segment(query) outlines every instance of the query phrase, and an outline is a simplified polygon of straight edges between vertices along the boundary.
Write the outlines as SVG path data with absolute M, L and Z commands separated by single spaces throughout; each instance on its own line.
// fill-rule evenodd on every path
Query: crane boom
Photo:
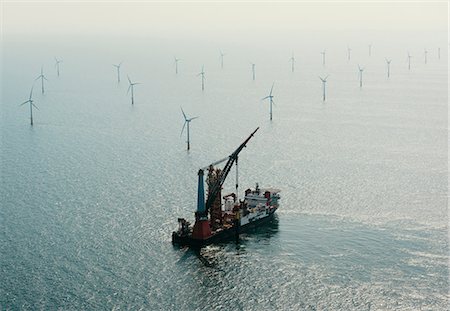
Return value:
M 207 216 L 209 210 L 216 198 L 222 187 L 224 182 L 232 167 L 234 163 L 237 159 L 239 154 L 253 136 L 258 131 L 259 127 L 254 130 L 247 139 L 228 157 L 228 161 L 219 176 L 216 183 L 212 186 L 207 199 L 205 206 L 205 211 L 203 216 Z

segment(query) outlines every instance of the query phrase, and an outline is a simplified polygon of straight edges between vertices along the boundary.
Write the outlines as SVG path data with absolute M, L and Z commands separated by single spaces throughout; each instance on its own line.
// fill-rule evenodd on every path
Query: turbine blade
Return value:
M 127 74 L 127 79 L 128 79 L 130 86 L 132 83 L 129 76 Z
M 35 104 L 31 102 L 32 107 L 33 105 L 38 111 L 39 109 Z
M 128 94 L 132 86 L 132 84 L 130 84 L 128 90 L 127 89 L 127 94 Z
M 271 97 L 269 96 L 267 96 L 263 98 L 260 100 L 264 100 Z
M 270 95 L 271 97 L 272 93 L 274 86 L 274 82 L 273 83 L 270 91 Z
M 30 99 L 31 101 L 32 96 L 32 92 L 33 92 L 34 85 L 33 85 L 30 91 L 29 101 Z
M 185 120 L 186 122 L 187 120 L 187 118 L 183 109 L 180 107 Z
M 193 117 L 188 120 L 189 122 L 200 117 L 197 116 L 195 117 Z
M 20 106 L 22 106 L 27 103 L 31 101 L 29 100 L 26 101 L 19 105 Z
M 182 130 L 180 134 L 180 138 L 182 135 L 187 122 L 189 121 L 185 120 Z

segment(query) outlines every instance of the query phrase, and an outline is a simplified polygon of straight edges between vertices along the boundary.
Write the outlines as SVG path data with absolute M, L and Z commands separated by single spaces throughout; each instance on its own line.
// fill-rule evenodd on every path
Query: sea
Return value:
M 411 33 L 340 39 L 340 34 L 325 36 L 315 33 L 295 38 L 274 37 L 269 43 L 260 38 L 243 42 L 232 39 L 203 40 L 133 35 L 128 37 L 88 36 L 5 37 L 2 43 L 1 75 L 0 310 L 447 310 L 449 302 L 448 133 L 448 46 L 447 37 L 417 36 Z M 228 156 L 256 127 L 260 128 L 239 156 L 239 196 L 249 187 L 275 187 L 281 190 L 280 206 L 272 222 L 240 236 L 240 240 L 195 249 L 173 245 L 170 238 L 180 216 L 192 222 L 197 203 L 197 169 Z M 191 150 L 187 151 L 182 108 L 188 117 L 199 117 L 190 123 Z M 30 125 L 29 104 L 19 105 L 28 99 L 33 84 L 34 126 Z M 223 188 L 223 193 L 234 191 L 235 173 L 233 168 Z M 261 99 L 268 95 L 273 84 L 273 121 L 269 119 L 269 102 Z M 326 100 L 322 101 L 322 83 L 319 77 L 327 77 Z M 42 68 L 46 78 L 44 95 L 38 77 Z M 205 66 L 205 91 L 201 90 L 200 70 Z M 130 99 L 128 76 L 134 85 L 134 106 Z M 119 84 L 114 65 L 122 62 Z M 363 84 L 360 88 L 358 65 L 363 66 Z M 59 78 L 56 73 L 55 56 L 61 60 Z M 256 79 L 252 79 L 251 63 L 256 64 Z M 389 78 L 385 58 L 392 59 Z M 290 59 L 294 54 L 296 64 L 292 72 Z M 226 55 L 221 69 L 220 50 Z M 406 52 L 412 54 L 410 71 Z M 176 75 L 174 57 L 180 58 Z M 325 66 L 320 52 L 326 50 Z

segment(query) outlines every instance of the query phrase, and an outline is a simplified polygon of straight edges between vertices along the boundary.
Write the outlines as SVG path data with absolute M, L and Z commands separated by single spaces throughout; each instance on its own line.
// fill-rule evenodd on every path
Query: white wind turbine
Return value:
M 41 72 L 39 76 L 35 79 L 35 81 L 39 79 L 41 79 L 41 89 L 43 95 L 44 93 L 44 80 L 48 81 L 48 80 L 45 76 L 43 72 L 43 67 L 41 67 Z
M 175 69 L 175 73 L 178 74 L 178 62 L 181 60 L 175 57 L 174 59 Z
M 411 66 L 411 59 L 412 57 L 408 51 L 407 57 L 408 59 L 408 70 L 410 70 Z
M 325 65 L 326 51 L 327 50 L 324 50 L 321 52 L 322 56 L 322 63 L 324 67 Z
M 269 95 L 261 99 L 262 100 L 269 99 L 270 105 L 270 120 L 272 120 L 272 105 L 274 105 L 275 104 L 273 100 L 274 96 L 272 95 L 274 86 L 274 82 L 273 84 L 270 91 Z
M 204 66 L 202 66 L 202 70 L 201 71 L 197 76 L 201 76 L 202 87 L 202 91 L 204 91 L 205 74 L 204 70 Z
M 390 65 L 392 60 L 390 59 L 385 58 L 385 59 L 387 66 L 387 76 L 389 79 L 390 75 Z
M 122 63 L 121 61 L 119 64 L 113 64 L 114 67 L 116 67 L 117 73 L 117 80 L 119 84 L 120 82 L 120 70 Z
M 131 104 L 134 105 L 134 86 L 139 84 L 141 83 L 133 83 L 131 80 L 129 76 L 127 76 L 129 83 L 129 87 L 127 91 L 127 95 L 131 89 Z
M 293 53 L 292 56 L 289 60 L 291 63 L 291 70 L 293 73 L 295 69 L 294 65 L 295 67 L 295 58 Z
M 190 150 L 190 122 L 198 117 L 187 118 L 186 114 L 185 113 L 181 107 L 181 109 L 182 113 L 185 120 L 180 136 L 182 136 L 184 129 L 187 123 L 187 150 Z
M 22 106 L 28 103 L 29 103 L 30 111 L 30 116 L 31 126 L 33 126 L 33 107 L 34 107 L 39 110 L 39 109 L 34 103 L 32 97 L 33 87 L 31 89 L 29 97 L 29 99 L 21 104 L 19 105 Z
M 327 100 L 326 99 L 326 86 L 327 78 L 329 77 L 328 75 L 324 78 L 323 78 L 319 76 L 319 78 L 322 82 L 323 94 L 323 101 Z
M 59 65 L 62 61 L 63 60 L 58 60 L 55 56 L 55 66 L 57 71 L 57 75 L 59 78 L 60 74 L 60 65 Z
M 359 66 L 361 65 L 358 64 L 359 75 L 360 89 L 362 86 L 363 77 L 363 72 L 365 68 Z

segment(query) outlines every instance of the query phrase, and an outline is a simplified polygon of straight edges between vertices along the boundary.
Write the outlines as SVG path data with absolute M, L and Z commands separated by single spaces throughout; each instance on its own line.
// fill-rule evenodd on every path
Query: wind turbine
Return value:
M 291 63 L 291 71 L 294 72 L 295 67 L 294 69 L 295 58 L 293 53 L 292 56 L 289 60 Z
M 348 61 L 350 61 L 351 57 L 351 50 L 353 50 L 349 47 L 347 47 L 348 57 Z
M 134 86 L 138 84 L 141 84 L 139 83 L 132 83 L 132 82 L 129 76 L 127 76 L 129 83 L 129 89 L 128 87 L 127 94 L 128 94 L 131 88 L 131 104 L 134 105 Z
M 43 95 L 44 93 L 44 79 L 48 81 L 48 80 L 44 75 L 43 71 L 43 67 L 41 65 L 41 73 L 35 80 L 35 81 L 39 79 L 41 79 L 41 89 Z
M 253 63 L 251 63 L 252 69 L 252 74 L 253 82 L 255 79 L 255 66 L 257 66 Z
M 408 51 L 408 56 L 407 54 L 408 60 L 408 70 L 410 70 L 411 60 L 412 57 Z
M 441 50 L 439 46 L 438 51 L 438 59 L 442 58 L 441 57 L 441 52 L 440 54 Z
M 30 104 L 30 116 L 31 126 L 33 126 L 33 105 L 36 109 L 40 110 L 39 109 L 33 102 L 32 96 L 34 84 L 30 92 L 29 99 L 21 104 L 19 105 L 22 106 L 28 103 Z
M 58 60 L 55 56 L 55 66 L 57 71 L 57 75 L 59 78 L 60 74 L 60 69 L 59 65 L 62 61 L 63 60 Z
M 187 150 L 190 150 L 190 122 L 198 117 L 187 118 L 187 117 L 182 108 L 181 109 L 182 113 L 185 120 L 180 136 L 180 138 L 183 133 L 184 129 L 187 123 Z
M 325 101 L 326 97 L 326 84 L 328 76 L 328 75 L 324 78 L 323 78 L 319 76 L 319 78 L 322 82 L 323 90 L 323 101 Z
M 385 60 L 387 64 L 387 76 L 389 79 L 390 75 L 390 66 L 391 60 L 386 58 L 385 59 Z
M 178 74 L 178 62 L 181 60 L 175 57 L 174 59 L 175 67 L 175 73 Z
M 202 86 L 202 91 L 204 91 L 204 85 L 205 77 L 204 66 L 202 66 L 202 71 L 196 76 L 201 76 Z
M 118 83 L 120 83 L 120 70 L 122 63 L 121 61 L 119 64 L 113 64 L 114 68 L 115 66 L 117 70 L 117 73 Z
M 362 80 L 363 72 L 365 68 L 361 67 L 360 66 L 358 63 L 359 75 L 360 89 L 362 86 Z
M 272 94 L 274 86 L 274 82 L 273 84 L 270 91 L 269 95 L 261 99 L 262 100 L 269 99 L 270 103 L 270 120 L 272 120 L 272 105 L 275 104 L 273 100 L 274 96 Z
M 424 50 L 424 63 L 427 64 L 427 56 L 428 52 L 425 48 Z
M 325 62 L 326 50 L 324 50 L 321 52 L 322 56 L 322 60 L 323 66 L 325 66 Z
M 221 63 L 221 67 L 223 70 L 223 64 L 224 56 L 227 55 L 220 50 Z
M 372 44 L 369 44 L 368 47 L 368 52 L 369 56 L 371 56 Z

